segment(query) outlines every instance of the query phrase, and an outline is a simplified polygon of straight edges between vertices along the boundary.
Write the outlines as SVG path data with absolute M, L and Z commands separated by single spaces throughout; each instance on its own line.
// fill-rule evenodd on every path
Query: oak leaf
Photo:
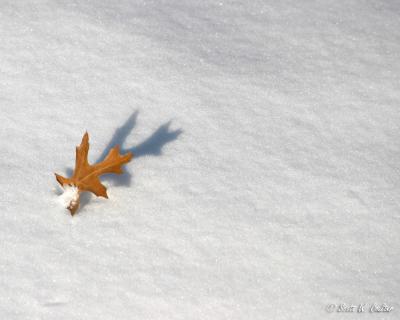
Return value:
M 81 193 L 87 191 L 91 192 L 97 196 L 100 197 L 108 198 L 106 187 L 100 182 L 99 176 L 109 173 L 122 174 L 122 165 L 128 163 L 134 155 L 130 152 L 123 155 L 119 153 L 119 145 L 117 145 L 111 149 L 103 161 L 93 165 L 88 164 L 89 138 L 87 131 L 83 137 L 80 146 L 76 146 L 76 155 L 75 168 L 71 178 L 66 178 L 56 173 L 55 174 L 57 180 L 64 189 L 74 189 L 73 195 L 67 206 L 73 216 L 79 207 L 79 198 Z

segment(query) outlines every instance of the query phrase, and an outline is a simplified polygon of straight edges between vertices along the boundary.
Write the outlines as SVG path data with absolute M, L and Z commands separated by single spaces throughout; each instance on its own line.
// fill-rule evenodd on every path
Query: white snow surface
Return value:
M 0 0 L 0 215 L 0 319 L 254 319 L 400 319 L 400 219 L 400 1 L 259 1 L 161 1 L 109 0 L 73 1 L 30 1 Z M 84 195 L 82 207 L 73 218 L 58 202 L 59 188 L 53 174 L 69 175 L 75 163 L 75 150 L 86 129 L 90 135 L 89 161 L 99 161 L 113 145 L 119 143 L 123 152 L 134 151 L 134 160 L 124 167 L 125 175 L 103 177 L 110 199 Z M 349 305 L 385 303 L 395 308 L 389 313 L 327 314 L 325 305 L 342 303 Z

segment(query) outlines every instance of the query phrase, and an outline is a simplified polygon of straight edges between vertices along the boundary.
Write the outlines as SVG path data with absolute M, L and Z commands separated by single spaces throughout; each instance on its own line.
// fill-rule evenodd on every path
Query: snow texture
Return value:
M 0 207 L 2 218 L 0 229 L 0 319 L 254 319 L 400 319 L 400 238 L 399 227 L 400 189 L 400 2 L 355 0 L 289 1 L 190 1 L 82 0 L 20 1 L 0 0 Z M 114 143 L 136 155 L 122 176 L 108 175 L 102 180 L 108 189 L 109 200 L 84 194 L 80 211 L 73 218 L 58 202 L 59 189 L 53 173 L 68 174 L 73 170 L 75 151 L 86 129 L 90 134 L 90 162 L 101 160 Z M 394 307 L 392 313 L 328 314 L 324 308 L 329 304 L 385 303 Z
M 75 207 L 79 199 L 79 189 L 75 186 L 66 184 L 62 186 L 63 190 L 63 192 L 59 197 L 59 201 L 61 205 L 65 208 L 67 208 L 71 205 Z

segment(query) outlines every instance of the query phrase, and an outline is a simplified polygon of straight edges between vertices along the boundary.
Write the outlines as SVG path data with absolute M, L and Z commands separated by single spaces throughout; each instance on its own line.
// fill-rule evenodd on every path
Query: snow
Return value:
M 0 319 L 286 319 L 399 319 L 400 283 L 399 265 L 400 111 L 400 3 L 396 1 L 176 1 L 97 0 L 85 1 L 0 1 L 0 208 L 2 215 L 0 230 Z M 134 151 L 135 157 L 125 168 L 127 174 L 101 179 L 108 189 L 109 199 L 83 194 L 80 209 L 73 218 L 58 202 L 59 189 L 53 173 L 68 174 L 73 169 L 75 150 L 86 129 L 90 134 L 89 161 L 99 161 L 116 142 L 123 151 Z M 389 313 L 327 314 L 327 304 L 388 304 L 395 309 Z
M 79 189 L 75 186 L 66 184 L 62 186 L 63 190 L 62 189 L 63 193 L 58 198 L 60 203 L 64 208 L 68 208 L 71 205 L 75 207 L 79 198 Z

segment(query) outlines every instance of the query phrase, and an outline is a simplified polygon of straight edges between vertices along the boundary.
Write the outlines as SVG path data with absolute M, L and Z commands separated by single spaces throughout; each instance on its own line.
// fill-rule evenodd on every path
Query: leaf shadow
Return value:
M 134 111 L 122 125 L 116 129 L 106 147 L 94 163 L 102 162 L 108 153 L 115 145 L 119 145 L 121 154 L 129 152 L 133 152 L 133 161 L 138 158 L 149 156 L 161 156 L 163 153 L 163 149 L 167 144 L 176 140 L 183 132 L 181 129 L 174 130 L 170 130 L 171 120 L 161 125 L 148 137 L 140 143 L 138 145 L 128 148 L 124 146 L 126 140 L 136 126 L 139 111 Z M 112 174 L 102 175 L 101 180 L 110 182 L 115 186 L 124 186 L 128 187 L 132 184 L 133 176 L 131 172 L 126 169 L 129 164 L 125 166 L 124 173 L 120 175 Z M 80 208 L 82 209 L 85 205 L 89 203 L 92 196 L 92 194 L 88 192 L 84 192 L 81 197 L 81 203 Z M 66 172 L 67 176 L 73 176 L 73 168 L 66 168 Z
M 81 210 L 89 203 L 93 196 L 92 193 L 88 192 L 82 192 L 80 196 L 80 207 L 79 209 Z
M 133 152 L 133 161 L 141 157 L 150 156 L 161 156 L 163 153 L 163 149 L 167 144 L 172 142 L 178 138 L 183 132 L 181 129 L 174 130 L 170 130 L 171 120 L 161 125 L 148 137 L 140 143 L 138 145 L 128 148 L 124 146 L 126 140 L 136 125 L 138 115 L 138 111 L 135 111 L 125 122 L 122 126 L 116 129 L 112 137 L 104 150 L 96 161 L 96 163 L 104 160 L 108 153 L 116 144 L 120 146 L 121 155 L 129 152 Z M 132 182 L 133 178 L 132 174 L 126 169 L 122 175 L 108 174 L 104 175 L 102 178 L 107 181 L 112 181 L 115 186 L 130 186 Z

